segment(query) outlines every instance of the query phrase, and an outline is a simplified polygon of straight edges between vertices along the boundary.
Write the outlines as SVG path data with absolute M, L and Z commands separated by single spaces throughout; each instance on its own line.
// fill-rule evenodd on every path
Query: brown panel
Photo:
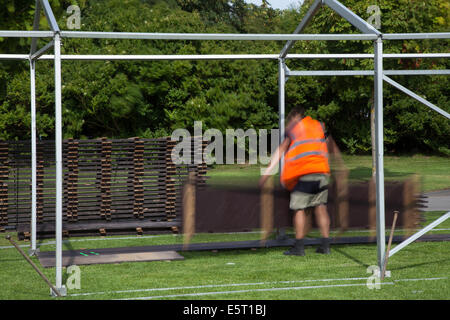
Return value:
M 248 231 L 261 228 L 261 190 L 257 188 L 206 187 L 196 189 L 196 207 L 195 232 L 229 232 Z M 348 185 L 348 202 L 347 227 L 355 229 L 370 228 L 370 219 L 369 182 L 364 183 L 352 183 Z M 385 202 L 386 225 L 392 224 L 393 212 L 397 210 L 401 212 L 405 210 L 402 197 L 404 182 L 385 182 Z M 274 191 L 274 227 L 292 227 L 292 214 L 289 209 L 289 193 L 277 186 Z M 331 228 L 336 229 L 342 227 L 336 214 L 340 212 L 336 208 L 336 192 L 329 192 L 328 212 L 330 216 Z M 312 212 L 307 215 L 308 221 L 306 228 L 317 226 L 314 220 L 314 215 Z M 330 191 L 337 187 L 334 181 L 330 186 Z M 403 225 L 405 219 L 399 219 L 398 225 Z M 415 222 L 418 217 L 412 217 Z

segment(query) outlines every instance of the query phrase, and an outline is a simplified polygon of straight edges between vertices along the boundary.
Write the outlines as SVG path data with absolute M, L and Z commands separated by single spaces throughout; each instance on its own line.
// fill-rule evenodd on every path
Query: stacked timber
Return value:
M 111 193 L 111 182 L 112 170 L 111 159 L 112 145 L 111 141 L 107 140 L 106 138 L 102 138 L 101 153 L 101 174 L 100 183 L 101 197 L 100 216 L 102 219 L 111 220 L 111 206 L 112 202 Z
M 171 153 L 176 143 L 169 138 L 147 139 L 136 138 L 126 139 L 102 139 L 84 140 L 67 139 L 63 141 L 63 228 L 65 236 L 123 234 L 148 234 L 177 232 L 180 224 L 181 200 L 181 193 L 183 182 L 191 171 L 194 171 L 200 184 L 205 183 L 206 167 L 204 163 L 192 165 L 177 165 L 172 162 Z M 27 238 L 30 234 L 31 208 L 31 146 L 29 141 L 0 142 L 0 227 L 18 231 L 20 238 Z M 37 238 L 54 237 L 55 225 L 55 148 L 54 141 L 37 141 Z
M 4 142 L 0 142 L 0 231 L 4 231 L 4 227 L 8 224 L 8 181 L 9 177 L 8 156 L 8 145 Z

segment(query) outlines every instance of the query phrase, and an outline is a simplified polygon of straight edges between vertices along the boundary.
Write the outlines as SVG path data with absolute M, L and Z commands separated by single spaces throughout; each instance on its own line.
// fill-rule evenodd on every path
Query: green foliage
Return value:
M 278 128 L 278 100 L 277 65 L 275 61 L 237 61 L 63 61 L 63 120 L 64 136 L 79 138 L 143 136 L 154 137 L 168 135 L 175 129 L 181 127 L 192 129 L 194 121 L 203 120 L 203 129 L 252 128 Z M 300 9 L 275 10 L 266 5 L 257 6 L 238 0 L 227 1 L 173 0 L 103 0 L 65 1 L 51 0 L 52 6 L 61 29 L 66 29 L 67 7 L 74 2 L 81 7 L 81 31 L 104 31 L 206 33 L 292 33 L 312 2 L 307 0 Z M 294 105 L 303 105 L 309 115 L 324 121 L 341 148 L 352 153 L 367 153 L 371 151 L 370 130 L 370 114 L 374 80 L 370 77 L 295 77 L 286 82 L 287 112 Z M 450 122 L 386 84 L 384 89 L 385 143 L 387 152 L 432 152 L 449 153 Z M 63 39 L 62 54 L 178 54 L 279 53 L 285 43 L 272 41 L 169 41 L 93 39 Z M 0 139 L 29 139 L 29 74 L 27 62 L 1 62 L 0 67 Z M 397 1 L 378 1 L 382 12 L 382 32 L 448 32 L 450 4 L 443 0 L 422 1 L 401 0 Z M 54 86 L 53 63 L 40 60 L 37 64 L 37 111 L 39 136 L 51 138 L 54 134 Z M 449 81 L 447 76 L 419 77 L 398 77 L 394 79 L 449 112 Z M 290 52 L 313 53 L 374 53 L 371 41 L 311 41 L 296 43 Z M 34 1 L 8 0 L 0 15 L 0 30 L 31 29 L 34 15 Z M 373 60 L 334 59 L 330 60 L 287 60 L 290 70 L 340 70 L 373 68 Z M 330 9 L 322 8 L 307 29 L 307 33 L 358 33 L 356 29 Z M 447 52 L 449 42 L 444 40 L 384 41 L 384 50 L 389 53 L 412 52 Z M 385 69 L 450 69 L 446 59 L 416 59 L 386 60 Z M 29 52 L 30 39 L 0 39 L 0 53 Z M 341 2 L 363 18 L 368 19 L 367 7 L 374 1 L 345 0 Z M 49 29 L 43 12 L 40 18 L 40 30 Z M 46 40 L 39 40 L 39 47 L 44 45 Z
M 370 110 L 372 105 L 373 81 L 371 77 L 331 77 L 311 79 L 301 78 L 287 86 L 287 100 L 290 105 L 303 104 L 309 113 L 326 122 L 331 132 L 341 146 L 350 153 L 365 153 L 371 151 L 370 134 Z M 450 125 L 449 121 L 396 89 L 385 84 L 384 91 L 384 105 L 385 144 L 387 152 L 443 152 L 448 145 L 448 141 L 445 137 L 450 135 Z M 432 1 L 422 1 L 403 0 L 399 1 L 378 1 L 382 14 L 381 18 L 382 26 L 380 31 L 385 33 L 448 32 L 449 2 L 440 0 Z M 445 76 L 422 77 L 404 77 L 398 76 L 393 79 L 449 112 L 449 79 Z M 343 41 L 317 42 L 297 42 L 292 51 L 314 53 L 373 53 L 373 45 L 366 41 L 353 42 Z M 307 33 L 358 33 L 355 28 L 329 8 L 323 8 L 317 14 L 307 29 Z M 373 60 L 355 60 L 337 59 L 333 61 L 289 61 L 289 68 L 296 70 L 307 69 L 324 70 L 373 69 Z M 388 53 L 431 52 L 447 52 L 449 41 L 443 40 L 419 41 L 384 41 L 384 51 Z M 444 59 L 430 59 L 426 60 L 416 59 L 390 60 L 384 59 L 384 69 L 448 69 L 448 62 Z M 367 7 L 375 3 L 368 1 L 347 0 L 342 3 L 364 19 L 368 19 Z M 304 2 L 307 8 L 313 1 L 309 0 Z

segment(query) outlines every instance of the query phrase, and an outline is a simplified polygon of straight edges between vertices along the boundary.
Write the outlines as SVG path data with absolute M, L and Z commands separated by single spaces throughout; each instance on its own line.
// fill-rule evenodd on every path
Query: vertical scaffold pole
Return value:
M 280 145 L 283 140 L 284 140 L 285 136 L 285 84 L 286 80 L 285 59 L 280 57 L 279 62 L 279 97 L 279 115 Z M 280 165 L 280 169 L 281 171 L 281 167 Z
M 279 74 L 278 82 L 279 86 L 279 131 L 280 129 L 279 135 L 280 139 L 279 144 L 280 146 L 285 137 L 285 87 L 286 79 L 285 58 L 279 58 L 278 74 Z M 284 228 L 278 228 L 277 231 L 277 238 L 281 239 L 286 237 Z M 284 160 L 284 156 L 283 154 L 278 165 L 279 170 L 278 171 L 281 176 L 281 171 L 283 166 Z
M 385 229 L 385 208 L 384 185 L 384 165 L 383 156 L 384 152 L 383 133 L 383 56 L 383 44 L 380 36 L 375 42 L 374 48 L 375 58 L 375 67 L 374 84 L 375 88 L 374 92 L 375 112 L 375 128 L 376 150 L 376 214 L 377 252 L 377 258 L 380 269 L 383 267 L 385 255 L 385 244 L 386 240 Z
M 31 164 L 32 174 L 31 181 L 32 185 L 31 222 L 31 246 L 29 254 L 32 255 L 36 254 L 37 248 L 36 242 L 37 214 L 37 171 L 36 167 L 37 163 L 36 144 L 36 87 L 35 83 L 36 77 L 36 60 L 32 59 L 31 57 L 36 51 L 38 38 L 32 38 L 31 42 L 30 59 L 29 58 L 30 66 L 30 78 L 31 122 Z M 39 0 L 35 0 L 35 9 L 33 25 L 33 30 L 36 31 L 39 29 L 39 25 L 41 8 L 41 4 Z
M 61 41 L 59 33 L 56 33 L 54 37 L 54 57 L 55 79 L 55 139 L 56 161 L 56 206 L 55 210 L 56 218 L 56 236 L 55 234 L 56 242 L 56 288 L 64 295 L 65 290 L 63 289 L 62 282 L 62 208 L 63 196 L 62 189 L 63 185 L 62 150 L 62 109 L 61 86 Z
M 31 198 L 31 251 L 28 253 L 33 256 L 36 252 L 37 247 L 36 247 L 37 209 L 37 170 L 36 166 L 37 162 L 37 158 L 36 151 L 37 153 L 36 142 L 36 112 L 35 69 L 36 64 L 34 60 L 30 59 L 30 87 L 31 109 L 31 176 L 32 191 Z

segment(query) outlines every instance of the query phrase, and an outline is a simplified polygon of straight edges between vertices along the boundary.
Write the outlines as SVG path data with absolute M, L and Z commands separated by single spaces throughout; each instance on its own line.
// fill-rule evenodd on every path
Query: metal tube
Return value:
M 54 45 L 54 41 L 52 40 L 43 47 L 37 51 L 31 54 L 30 59 L 33 60 L 34 60 L 40 57 L 41 56 L 49 49 Z
M 272 59 L 274 60 L 280 57 L 276 54 L 245 54 L 193 55 L 78 55 L 72 54 L 74 55 L 61 55 L 62 60 L 143 60 L 225 60 L 251 60 Z M 374 59 L 374 54 L 289 54 L 284 58 L 289 59 Z M 428 54 L 384 54 L 383 59 L 396 59 L 419 58 L 450 58 L 450 53 L 432 53 Z M 42 55 L 38 60 L 54 60 L 54 55 Z M 25 55 L 13 55 L 21 59 L 26 59 L 29 57 Z M 0 59 L 8 59 L 10 55 L 0 55 Z M 422 72 L 419 70 L 411 70 L 417 72 Z M 407 69 L 403 72 L 409 72 Z M 435 70 L 441 72 L 442 70 Z
M 52 31 L 15 31 L 17 30 L 11 31 L 6 31 L 2 30 L 1 32 L 0 30 L 0 37 L 4 37 L 8 38 L 11 37 L 16 38 L 14 37 L 25 38 L 50 38 L 54 36 L 54 32 Z
M 340 1 L 333 0 L 323 0 L 322 2 L 325 4 L 358 29 L 362 32 L 366 34 L 372 34 L 381 35 L 381 33 L 371 25 L 339 2 Z
M 62 170 L 63 172 L 62 163 L 62 115 L 61 108 L 62 110 L 61 93 L 61 66 L 60 47 L 61 43 L 59 34 L 55 34 L 54 43 L 54 50 L 55 58 L 54 62 L 55 74 L 55 139 L 56 161 L 56 206 L 55 210 L 56 218 L 56 230 L 55 234 L 56 242 L 56 286 L 59 290 L 62 286 L 62 203 L 63 197 L 62 188 L 63 180 Z
M 59 32 L 60 30 L 48 0 L 41 0 L 41 3 L 43 7 L 44 11 L 45 14 L 50 27 L 53 31 Z
M 228 60 L 273 60 L 278 59 L 278 54 L 227 54 L 215 55 L 210 55 L 61 55 L 61 60 L 132 60 L 136 60 L 143 61 L 147 60 L 151 61 L 158 60 Z M 54 55 L 44 55 L 39 58 L 41 60 L 52 60 Z
M 425 39 L 450 39 L 450 32 L 445 32 L 443 33 L 399 33 L 383 34 L 383 39 L 386 40 L 407 40 L 418 39 L 416 40 Z
M 278 70 L 278 75 L 279 95 L 278 99 L 279 107 L 279 146 L 284 141 L 285 137 L 285 84 L 287 79 L 286 76 L 285 60 L 279 57 Z M 277 228 L 277 238 L 285 238 L 285 228 Z M 278 171 L 280 175 L 283 169 L 284 159 L 284 155 L 282 155 L 278 164 Z
M 31 57 L 27 54 L 0 54 L 0 60 L 29 60 L 29 57 Z
M 445 214 L 424 228 L 407 239 L 399 244 L 393 249 L 389 252 L 389 258 L 411 243 L 419 238 L 423 235 L 431 230 L 448 219 L 449 217 L 450 219 L 450 211 Z
M 345 53 L 341 54 L 337 53 L 338 54 L 287 54 L 285 58 L 288 59 L 373 59 L 375 55 L 371 54 L 349 54 Z
M 37 212 L 37 171 L 36 164 L 37 160 L 36 151 L 36 102 L 35 79 L 35 60 L 30 60 L 30 87 L 31 109 L 31 183 L 32 187 L 31 202 L 31 254 L 33 255 L 36 251 L 36 230 L 37 218 L 36 220 Z
M 394 59 L 419 58 L 450 58 L 450 53 L 404 53 L 400 54 L 384 54 L 383 57 L 385 58 Z
M 433 69 L 431 70 L 386 70 L 384 71 L 384 75 L 450 75 L 450 70 L 440 69 Z
M 36 31 L 39 29 L 40 16 L 41 8 L 40 0 L 35 0 L 35 11 L 33 25 L 33 30 Z M 34 53 L 36 51 L 37 45 L 37 38 L 32 38 L 30 51 L 30 55 Z
M 290 71 L 286 74 L 289 76 L 372 76 L 375 74 L 373 70 L 325 70 L 305 71 Z M 450 70 L 384 70 L 383 73 L 385 75 L 438 75 L 450 75 Z
M 303 29 L 307 26 L 318 10 L 321 8 L 322 4 L 322 0 L 316 0 L 311 6 L 305 16 L 297 27 L 294 32 L 294 34 L 297 34 L 301 33 Z M 280 53 L 279 57 L 281 58 L 285 58 L 288 52 L 294 44 L 296 42 L 292 40 L 289 40 L 285 45 Z
M 376 219 L 377 249 L 378 266 L 382 269 L 384 263 L 385 253 L 385 208 L 384 185 L 384 161 L 383 157 L 384 153 L 383 130 L 383 57 L 383 43 L 381 37 L 376 40 L 374 45 L 375 59 L 374 93 L 375 113 L 375 123 L 376 167 L 376 174 L 375 178 L 376 184 Z
M 319 41 L 326 40 L 354 40 L 358 41 L 371 40 L 375 40 L 377 36 L 374 34 L 283 34 L 212 34 L 206 33 L 202 34 L 178 33 L 147 33 L 113 32 L 62 31 L 60 33 L 63 38 L 87 38 L 124 39 L 175 40 L 251 40 L 278 41 L 300 40 L 311 41 L 315 40 Z M 417 33 L 415 34 L 383 34 L 383 40 L 399 40 L 422 39 L 450 39 L 450 33 Z M 39 38 L 53 38 L 55 31 L 31 31 L 9 30 L 0 30 L 0 37 Z
M 279 85 L 279 120 L 280 140 L 280 146 L 282 141 L 284 141 L 285 135 L 285 89 L 286 77 L 285 60 L 281 58 L 279 60 L 279 67 L 278 65 L 279 73 L 279 81 L 278 79 Z M 280 164 L 280 173 L 282 169 L 283 157 Z
M 288 72 L 288 76 L 372 76 L 374 75 L 374 71 L 370 70 L 338 70 L 324 71 L 321 70 L 317 71 L 290 71 Z
M 390 84 L 401 91 L 402 91 L 411 97 L 422 103 L 447 118 L 450 119 L 450 114 L 431 103 L 429 102 L 425 99 L 416 94 L 410 90 L 404 87 L 398 83 L 386 76 L 384 76 L 383 79 Z
M 132 39 L 155 40 L 253 40 L 258 41 L 297 40 L 313 41 L 330 40 L 361 40 L 374 40 L 378 37 L 373 34 L 299 34 L 301 35 L 293 34 L 228 34 L 206 33 L 141 33 L 119 32 L 98 32 L 76 31 L 61 31 L 60 33 L 62 38 L 86 38 L 109 39 Z

